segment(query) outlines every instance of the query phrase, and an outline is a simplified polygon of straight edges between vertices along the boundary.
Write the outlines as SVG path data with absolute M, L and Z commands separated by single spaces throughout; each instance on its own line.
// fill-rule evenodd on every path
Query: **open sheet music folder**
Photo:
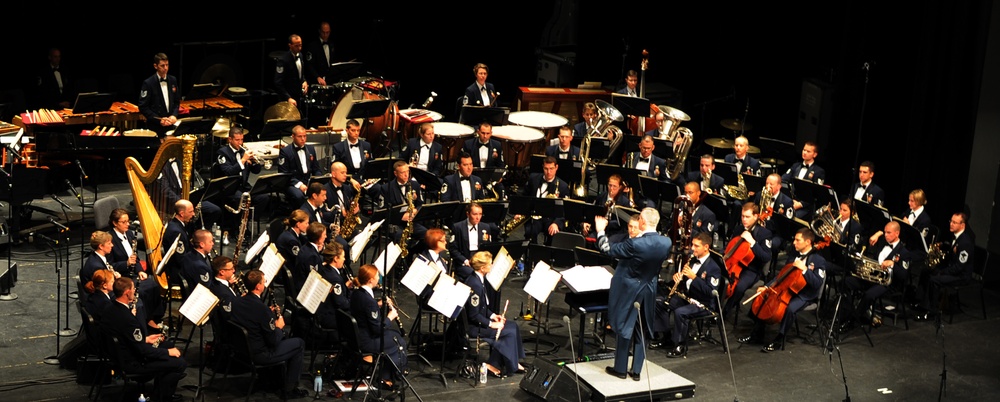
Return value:
M 179 309 L 179 312 L 186 318 L 197 326 L 203 325 L 209 318 L 211 313 L 219 301 L 218 297 L 214 294 L 206 287 L 199 283 Z

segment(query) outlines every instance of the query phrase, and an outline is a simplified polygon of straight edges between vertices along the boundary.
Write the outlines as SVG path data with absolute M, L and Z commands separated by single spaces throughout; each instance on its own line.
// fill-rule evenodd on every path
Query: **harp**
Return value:
M 162 259 L 163 254 L 161 245 L 164 225 L 163 221 L 170 209 L 166 206 L 165 197 L 161 192 L 154 192 L 152 198 L 146 188 L 156 188 L 156 183 L 166 163 L 172 158 L 178 159 L 181 170 L 181 198 L 187 199 L 190 191 L 190 180 L 192 175 L 193 157 L 197 137 L 193 135 L 184 135 L 179 137 L 167 137 L 161 144 L 149 168 L 145 170 L 135 158 L 129 156 L 124 162 L 137 214 L 144 239 L 146 249 L 147 267 L 157 267 Z M 168 281 L 165 272 L 155 276 L 162 289 L 168 289 Z

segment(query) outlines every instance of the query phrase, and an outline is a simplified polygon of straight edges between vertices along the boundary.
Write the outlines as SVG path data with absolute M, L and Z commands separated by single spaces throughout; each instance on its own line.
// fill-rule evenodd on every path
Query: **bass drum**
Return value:
M 395 139 L 398 123 L 399 108 L 395 101 L 390 101 L 386 111 L 382 115 L 371 117 L 362 122 L 362 128 L 361 137 L 371 143 L 376 157 L 384 157 L 389 151 L 388 145 Z M 350 91 L 343 95 L 330 116 L 329 120 L 330 130 L 337 132 L 345 132 L 348 114 L 355 103 L 372 100 L 383 100 L 388 98 L 354 86 Z

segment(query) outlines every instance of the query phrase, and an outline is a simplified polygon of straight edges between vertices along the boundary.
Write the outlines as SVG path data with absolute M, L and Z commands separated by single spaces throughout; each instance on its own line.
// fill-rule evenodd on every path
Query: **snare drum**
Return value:
M 362 122 L 362 130 L 361 137 L 373 145 L 373 149 L 386 149 L 387 145 L 394 139 L 398 125 L 398 106 L 395 101 L 391 101 L 386 111 L 383 115 L 371 117 Z M 359 101 L 386 99 L 385 97 L 355 87 L 342 97 L 331 114 L 329 120 L 330 130 L 342 132 L 346 129 L 347 117 L 353 105 Z M 375 157 L 381 157 L 377 153 Z
M 311 106 L 322 109 L 329 109 L 333 107 L 338 99 L 342 96 L 344 90 L 336 86 L 311 84 L 304 98 L 304 102 Z
M 523 126 L 493 126 L 493 136 L 503 140 L 504 155 L 505 159 L 514 167 L 519 168 L 526 168 L 530 166 L 531 155 L 536 154 L 544 153 L 545 142 L 544 141 L 545 135 L 541 130 L 534 128 Z
M 435 122 L 433 125 L 435 135 L 440 138 L 446 157 L 446 161 L 455 161 L 460 153 L 463 146 L 464 139 L 471 136 L 476 131 L 473 127 L 462 124 L 449 122 Z
M 553 130 L 568 124 L 568 119 L 558 114 L 536 111 L 517 111 L 509 114 L 508 121 L 517 125 L 531 127 L 547 132 L 547 139 L 552 139 L 559 131 Z

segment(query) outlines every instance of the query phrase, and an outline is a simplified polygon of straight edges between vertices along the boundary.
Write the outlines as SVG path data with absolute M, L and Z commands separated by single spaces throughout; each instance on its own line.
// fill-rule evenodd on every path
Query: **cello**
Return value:
M 728 298 L 732 296 L 738 283 L 742 270 L 748 266 L 753 260 L 755 256 L 749 243 L 743 238 L 742 234 L 730 240 L 726 247 L 724 255 L 724 263 L 729 276 L 729 282 L 726 289 L 726 297 Z
M 766 323 L 771 324 L 780 322 L 784 316 L 787 307 L 793 296 L 806 287 L 807 283 L 800 267 L 795 266 L 797 261 L 804 264 L 804 260 L 796 260 L 781 269 L 772 286 L 766 287 L 764 291 L 752 297 L 753 301 L 751 312 L 760 320 Z

